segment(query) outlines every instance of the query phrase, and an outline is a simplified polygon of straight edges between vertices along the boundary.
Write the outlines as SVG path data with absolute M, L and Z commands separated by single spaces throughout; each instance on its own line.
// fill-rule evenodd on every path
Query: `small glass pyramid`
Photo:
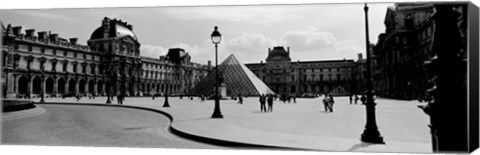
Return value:
M 218 67 L 219 74 L 219 78 L 226 86 L 228 96 L 235 96 L 240 94 L 243 96 L 258 96 L 264 94 L 276 94 L 252 72 L 243 64 L 238 62 L 235 56 L 232 54 L 222 62 Z M 209 95 L 214 94 L 215 76 L 215 72 L 214 70 L 195 86 L 193 92 L 198 95 Z
M 339 86 L 337 87 L 332 91 L 328 94 L 330 94 L 334 96 L 347 96 L 351 94 L 343 88 L 344 87 Z

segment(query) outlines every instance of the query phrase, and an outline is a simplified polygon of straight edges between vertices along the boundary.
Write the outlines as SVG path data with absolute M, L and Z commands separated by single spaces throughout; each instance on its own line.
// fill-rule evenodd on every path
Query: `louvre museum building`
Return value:
M 130 24 L 119 20 L 105 17 L 98 28 L 94 30 L 87 42 L 88 46 L 77 43 L 77 38 L 64 39 L 57 34 L 45 31 L 35 33 L 35 29 L 28 29 L 23 32 L 21 26 L 14 26 L 1 24 L 2 48 L 3 55 L 2 60 L 2 82 L 3 90 L 2 97 L 11 98 L 34 97 L 42 94 L 46 97 L 54 97 L 78 95 L 102 95 L 123 93 L 128 96 L 146 96 L 156 94 L 162 94 L 166 92 L 177 93 L 186 93 L 209 72 L 211 66 L 190 62 L 190 56 L 181 48 L 169 49 L 168 55 L 154 58 L 140 56 L 140 44 Z M 178 58 L 177 62 L 170 61 L 172 56 Z

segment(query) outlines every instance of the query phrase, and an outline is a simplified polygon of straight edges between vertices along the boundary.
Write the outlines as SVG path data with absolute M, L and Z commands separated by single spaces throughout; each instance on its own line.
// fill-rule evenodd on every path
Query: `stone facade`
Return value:
M 363 59 L 356 61 L 350 59 L 317 61 L 291 61 L 289 46 L 285 51 L 285 47 L 278 46 L 268 50 L 268 56 L 265 63 L 262 62 L 258 63 L 245 64 L 254 73 L 277 94 L 285 94 L 308 95 L 322 94 L 329 93 L 337 87 L 341 87 L 351 93 L 357 93 L 363 88 L 358 88 L 357 83 L 360 82 L 362 77 L 358 70 L 358 63 L 362 64 Z
M 133 31 L 132 26 L 120 20 L 105 18 L 104 18 L 100 27 L 93 32 L 91 38 L 87 41 L 88 45 L 79 45 L 76 38 L 64 39 L 50 32 L 42 31 L 35 34 L 35 29 L 27 29 L 23 34 L 21 26 L 2 26 L 2 44 L 3 62 L 2 75 L 3 97 L 11 98 L 20 97 L 31 97 L 40 96 L 43 92 L 46 97 L 51 97 L 81 95 L 102 95 L 123 93 L 129 96 L 140 96 L 156 94 L 161 94 L 168 89 L 172 93 L 187 93 L 199 79 L 203 78 L 211 70 L 208 66 L 190 62 L 190 57 L 179 65 L 175 65 L 170 62 L 160 59 L 140 57 L 140 45 Z
M 394 7 L 388 8 L 385 20 L 386 32 L 379 35 L 378 43 L 375 45 L 373 50 L 378 62 L 376 66 L 379 72 L 374 72 L 374 87 L 377 94 L 385 97 L 403 99 L 416 99 L 424 97 L 426 91 L 429 87 L 428 77 L 430 73 L 426 72 L 424 65 L 426 61 L 434 55 L 432 48 L 435 28 L 435 24 L 431 18 L 435 11 L 433 3 L 398 3 Z M 463 43 L 466 44 L 466 25 L 464 21 L 466 8 L 456 7 L 457 12 L 459 13 L 458 24 L 463 37 Z

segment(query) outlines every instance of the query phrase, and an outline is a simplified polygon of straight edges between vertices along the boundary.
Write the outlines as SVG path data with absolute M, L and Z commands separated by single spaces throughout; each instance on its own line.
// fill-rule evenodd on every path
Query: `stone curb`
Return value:
M 200 142 L 217 145 L 222 146 L 232 147 L 236 147 L 248 149 L 266 149 L 273 150 L 271 149 L 280 150 L 309 150 L 311 149 L 298 148 L 278 146 L 263 145 L 257 144 L 252 144 L 248 143 L 231 141 L 227 140 L 212 138 L 185 132 L 178 129 L 173 126 L 174 119 L 169 113 L 159 110 L 150 108 L 134 106 L 127 105 L 109 104 L 87 103 L 72 103 L 52 102 L 48 102 L 40 103 L 36 102 L 36 104 L 42 105 L 40 104 L 74 105 L 102 106 L 111 107 L 129 108 L 143 110 L 150 111 L 162 114 L 166 116 L 170 121 L 168 131 L 180 137 Z
M 46 110 L 40 107 L 33 105 L 33 107 L 32 108 L 20 110 L 7 112 L 3 112 L 0 120 L 2 121 L 6 121 L 23 118 L 30 117 L 44 113 Z

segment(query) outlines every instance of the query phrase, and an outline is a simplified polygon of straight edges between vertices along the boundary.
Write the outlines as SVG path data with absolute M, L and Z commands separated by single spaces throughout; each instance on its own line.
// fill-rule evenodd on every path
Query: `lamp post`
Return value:
M 223 118 L 223 116 L 221 113 L 220 109 L 220 105 L 218 89 L 219 84 L 218 79 L 218 45 L 220 42 L 222 37 L 219 31 L 217 29 L 219 28 L 216 26 L 215 25 L 214 30 L 211 35 L 211 38 L 214 45 L 215 43 L 215 61 L 216 65 L 215 70 L 215 106 L 214 111 L 212 115 L 212 118 Z
M 366 55 L 367 75 L 366 74 L 367 81 L 367 91 L 366 95 L 367 95 L 365 106 L 366 106 L 366 122 L 365 129 L 361 136 L 361 139 L 363 142 L 376 143 L 384 144 L 383 138 L 380 134 L 378 130 L 378 128 L 376 124 L 375 113 L 375 107 L 376 103 L 374 102 L 373 95 L 372 85 L 371 72 L 371 67 L 370 63 L 371 59 L 370 52 L 369 33 L 368 28 L 368 7 L 366 3 L 365 4 L 364 8 L 365 14 L 365 18 L 366 40 Z
M 165 75 L 166 82 L 165 89 L 165 99 L 163 107 L 170 107 L 168 99 L 169 90 L 169 86 L 168 81 L 169 83 L 168 79 L 169 79 L 167 72 L 165 72 L 166 77 Z M 165 62 L 167 62 L 167 59 L 165 59 Z M 166 63 L 166 65 L 167 67 L 168 63 Z

